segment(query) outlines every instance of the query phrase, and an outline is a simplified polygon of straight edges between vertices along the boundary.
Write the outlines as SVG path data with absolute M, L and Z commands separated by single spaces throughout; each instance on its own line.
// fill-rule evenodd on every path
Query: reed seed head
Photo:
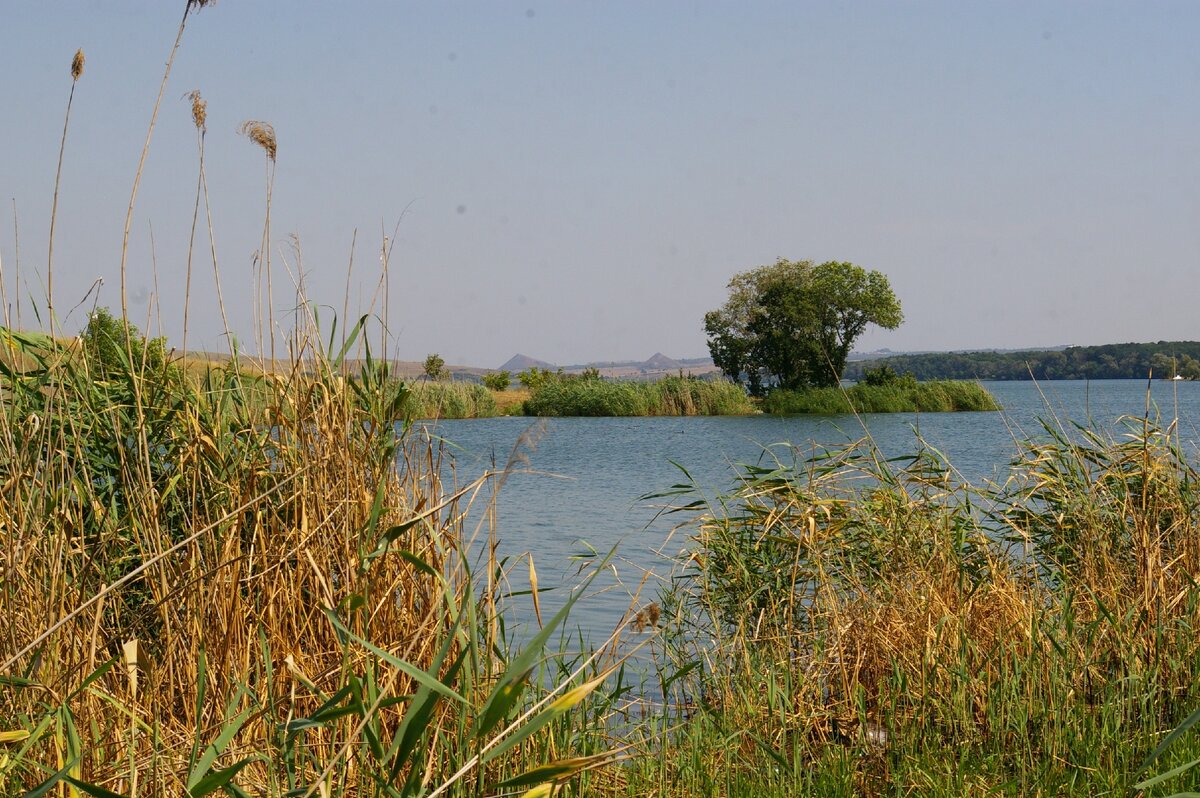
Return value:
M 185 95 L 191 102 L 191 109 L 193 121 L 196 128 L 202 131 L 206 130 L 206 112 L 207 102 L 201 98 L 199 90 L 194 90 Z
M 83 72 L 85 61 L 84 51 L 81 48 L 76 51 L 72 60 L 70 70 L 73 81 L 77 81 L 81 76 Z
M 199 9 L 215 3 L 215 0 L 187 0 L 186 9 L 189 12 L 195 9 Z
M 274 128 L 270 123 L 254 120 L 248 120 L 239 127 L 239 133 L 246 136 L 263 148 L 270 159 L 274 162 L 276 158 L 277 148 L 277 141 Z

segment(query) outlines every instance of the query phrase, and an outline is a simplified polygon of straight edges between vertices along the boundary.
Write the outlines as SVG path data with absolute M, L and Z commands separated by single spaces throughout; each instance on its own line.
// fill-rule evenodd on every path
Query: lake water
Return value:
M 1017 440 L 1041 434 L 1040 419 L 1082 422 L 1119 436 L 1121 416 L 1144 416 L 1147 409 L 1147 382 L 1117 381 L 984 382 L 1005 408 L 1002 413 L 878 414 L 862 416 L 794 417 L 586 418 L 549 419 L 526 468 L 539 472 L 511 474 L 498 498 L 499 553 L 513 563 L 532 552 L 541 586 L 557 588 L 542 596 L 543 613 L 560 605 L 588 548 L 604 553 L 618 545 L 614 567 L 572 614 L 571 627 L 583 627 L 595 640 L 610 631 L 623 615 L 642 582 L 641 605 L 653 600 L 674 569 L 670 558 L 686 547 L 686 532 L 671 532 L 680 515 L 656 518 L 656 504 L 638 498 L 684 481 L 674 462 L 686 468 L 697 486 L 710 496 L 732 487 L 737 464 L 762 462 L 766 446 L 788 463 L 794 446 L 802 456 L 815 446 L 845 444 L 869 433 L 884 454 L 895 457 L 915 451 L 918 431 L 927 444 L 939 449 L 969 482 L 1003 481 L 1018 450 Z M 496 463 L 503 467 L 519 437 L 535 422 L 524 417 L 439 422 L 432 431 L 450 442 L 459 481 L 472 478 Z M 1195 454 L 1200 435 L 1200 383 L 1156 382 L 1150 386 L 1151 414 L 1168 421 L 1177 417 L 1184 448 Z M 529 589 L 528 568 L 523 562 L 512 571 L 511 586 L 514 591 Z

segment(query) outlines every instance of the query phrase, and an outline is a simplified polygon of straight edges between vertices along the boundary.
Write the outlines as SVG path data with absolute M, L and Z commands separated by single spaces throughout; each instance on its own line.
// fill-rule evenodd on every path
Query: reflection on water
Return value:
M 761 463 L 773 457 L 787 463 L 807 457 L 817 446 L 840 446 L 869 434 L 885 456 L 895 457 L 915 452 L 919 439 L 944 454 L 967 481 L 1005 480 L 1019 440 L 1041 434 L 1041 420 L 1069 430 L 1072 421 L 1120 436 L 1120 416 L 1143 417 L 1147 411 L 1147 383 L 1135 381 L 985 383 L 1005 408 L 1003 413 L 892 414 L 825 417 L 769 417 L 552 419 L 529 457 L 528 472 L 512 474 L 498 498 L 499 552 L 512 564 L 522 553 L 533 553 L 541 586 L 559 588 L 543 595 L 542 613 L 558 607 L 589 549 L 604 553 L 619 543 L 618 556 L 600 594 L 577 604 L 570 623 L 588 631 L 594 639 L 611 631 L 630 605 L 631 596 L 645 583 L 639 605 L 649 604 L 672 573 L 671 558 L 686 547 L 686 531 L 671 532 L 681 515 L 657 516 L 655 504 L 638 499 L 686 480 L 683 469 L 708 498 L 731 487 L 738 463 Z M 434 433 L 453 443 L 451 452 L 460 484 L 496 464 L 503 465 L 530 419 L 503 418 L 439 422 Z M 1149 397 L 1151 418 L 1160 415 L 1165 425 L 1177 417 L 1184 450 L 1194 455 L 1199 438 L 1200 383 L 1153 383 Z M 514 568 L 512 590 L 529 590 L 527 566 Z

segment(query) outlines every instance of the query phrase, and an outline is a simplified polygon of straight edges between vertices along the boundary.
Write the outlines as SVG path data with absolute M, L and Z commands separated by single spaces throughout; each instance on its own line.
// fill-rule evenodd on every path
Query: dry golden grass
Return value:
M 272 724 L 311 712 L 320 704 L 319 689 L 332 695 L 347 665 L 345 647 L 321 610 L 356 596 L 365 603 L 345 618 L 353 630 L 385 645 L 418 667 L 428 666 L 441 635 L 443 588 L 400 557 L 378 558 L 366 569 L 358 565 L 381 531 L 412 517 L 424 518 L 391 542 L 447 576 L 455 592 L 466 588 L 454 552 L 465 543 L 455 499 L 444 506 L 436 453 L 412 440 L 395 466 L 379 456 L 392 428 L 365 429 L 345 382 L 299 371 L 291 381 L 267 380 L 272 430 L 256 431 L 256 424 L 218 395 L 200 396 L 171 421 L 167 437 L 152 444 L 169 449 L 170 470 L 179 476 L 164 483 L 159 466 L 141 461 L 133 451 L 115 473 L 123 487 L 117 496 L 91 486 L 108 478 L 88 450 L 118 432 L 96 407 L 89 441 L 70 438 L 72 427 L 88 420 L 60 415 L 65 407 L 90 401 L 69 371 L 78 358 L 62 357 L 51 367 L 59 370 L 59 409 L 42 405 L 36 426 L 23 413 L 6 413 L 0 431 L 9 464 L 0 487 L 0 568 L 6 575 L 0 606 L 7 623 L 0 651 L 6 673 L 19 672 L 53 696 L 69 695 L 124 645 L 137 641 L 140 653 L 136 682 L 123 666 L 107 671 L 70 705 L 75 725 L 98 730 L 79 769 L 89 780 L 129 789 L 131 776 L 116 777 L 123 764 L 103 757 L 104 748 L 118 745 L 143 760 L 143 779 L 169 785 L 180 763 L 154 754 L 149 735 L 131 745 L 123 712 L 156 729 L 168 745 L 220 724 L 221 706 L 243 685 L 254 685 L 259 699 L 278 713 L 272 722 L 247 725 L 232 744 L 233 751 L 271 748 Z M 40 693 L 6 694 L 5 717 L 36 716 Z M 202 659 L 207 665 L 207 690 L 223 699 L 196 710 Z M 139 562 L 146 570 L 118 590 L 107 586 Z M 48 497 L 70 495 L 48 514 L 38 510 Z M 393 685 L 399 695 L 412 691 L 411 680 L 401 674 Z M 333 737 L 312 744 L 331 749 Z M 239 430 L 235 439 L 220 430 Z
M 983 768 L 1003 763 L 990 778 L 992 789 L 1031 769 L 1060 778 L 1055 758 L 1107 762 L 1095 778 L 1072 787 L 1085 792 L 1129 784 L 1148 744 L 1183 720 L 1200 691 L 1195 663 L 1200 661 L 1200 498 L 1196 471 L 1175 446 L 1172 434 L 1139 419 L 1121 441 L 1086 431 L 1049 431 L 1046 440 L 1025 444 L 1025 454 L 1007 486 L 977 489 L 952 481 L 950 467 L 928 452 L 908 469 L 892 469 L 867 442 L 796 468 L 749 470 L 745 484 L 702 518 L 695 545 L 696 578 L 683 603 L 713 623 L 700 627 L 717 641 L 711 649 L 680 648 L 680 661 L 700 656 L 711 668 L 690 690 L 722 714 L 722 728 L 752 729 L 771 751 L 803 750 L 810 761 L 836 762 L 840 745 L 900 751 L 917 770 L 942 765 L 930 753 L 951 744 L 962 761 Z M 853 767 L 855 794 L 887 794 L 894 786 L 886 766 L 887 761 L 866 756 Z M 752 762 L 764 752 L 753 740 L 740 753 Z M 721 772 L 740 772 L 736 762 L 712 763 Z
M 530 397 L 531 392 L 528 388 L 510 388 L 504 391 L 492 391 L 498 410 L 501 415 L 521 415 L 523 403 Z

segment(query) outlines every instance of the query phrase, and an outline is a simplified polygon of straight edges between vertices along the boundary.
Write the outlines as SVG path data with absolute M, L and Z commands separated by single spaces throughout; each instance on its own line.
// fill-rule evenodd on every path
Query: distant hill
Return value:
M 516 354 L 503 364 L 498 370 L 506 370 L 515 374 L 533 368 L 556 370 L 557 366 L 548 362 L 540 360 L 521 354 Z
M 665 355 L 660 352 L 657 352 L 641 364 L 644 369 L 651 370 L 669 370 L 681 368 L 682 363 Z
M 1171 377 L 1173 372 L 1190 377 L 1193 362 L 1200 370 L 1200 341 L 1160 341 L 1155 343 L 1129 343 L 1092 346 L 1069 346 L 1056 349 L 896 354 L 871 360 L 848 362 L 844 375 L 846 379 L 859 380 L 864 370 L 886 364 L 900 374 L 911 374 L 919 379 L 1053 380 L 1064 379 L 1145 379 L 1152 373 L 1157 377 Z

